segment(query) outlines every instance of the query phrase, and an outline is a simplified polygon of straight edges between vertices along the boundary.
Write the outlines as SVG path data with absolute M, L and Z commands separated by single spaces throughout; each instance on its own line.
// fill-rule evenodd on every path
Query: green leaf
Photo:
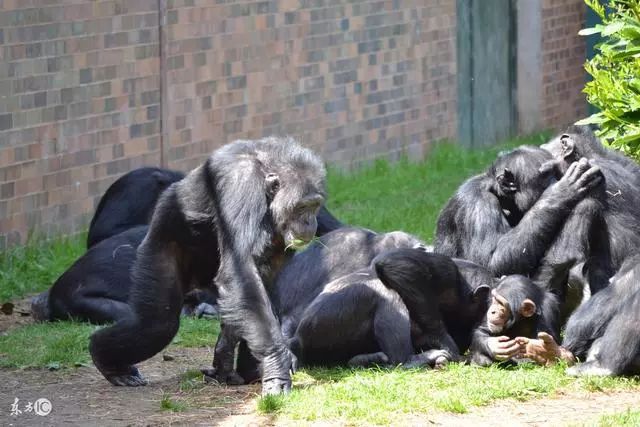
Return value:
M 602 36 L 608 36 L 618 32 L 619 31 L 625 26 L 624 22 L 619 21 L 615 21 L 610 24 L 606 25 L 604 29 L 601 32 Z
M 585 118 L 580 120 L 575 123 L 575 125 L 583 125 L 596 124 L 600 124 L 606 121 L 608 119 L 601 113 L 597 113 Z
M 578 32 L 579 35 L 583 36 L 587 36 L 600 33 L 602 28 L 592 27 L 590 28 L 583 29 Z

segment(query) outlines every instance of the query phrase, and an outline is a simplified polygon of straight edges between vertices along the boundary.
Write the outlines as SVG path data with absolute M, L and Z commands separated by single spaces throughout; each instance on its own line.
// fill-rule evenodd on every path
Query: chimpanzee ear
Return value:
M 536 304 L 531 300 L 527 298 L 522 303 L 520 309 L 520 314 L 524 317 L 530 317 L 534 315 L 536 311 Z
M 475 302 L 482 301 L 484 301 L 488 299 L 491 292 L 491 287 L 487 285 L 479 285 L 473 292 L 472 300 Z
M 572 155 L 574 151 L 575 147 L 575 142 L 571 135 L 565 134 L 564 134 L 560 137 L 560 141 L 562 146 L 562 154 L 564 158 L 566 158 Z
M 279 178 L 277 174 L 273 173 L 268 173 L 265 177 L 266 190 L 269 197 L 273 197 L 277 192 L 279 190 L 280 184 Z

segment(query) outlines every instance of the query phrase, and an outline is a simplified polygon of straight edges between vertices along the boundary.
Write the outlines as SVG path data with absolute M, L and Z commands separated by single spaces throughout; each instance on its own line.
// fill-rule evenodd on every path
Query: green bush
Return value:
M 599 136 L 610 145 L 636 158 L 640 158 L 640 2 L 636 0 L 608 0 L 604 6 L 600 0 L 584 0 L 600 17 L 603 23 L 580 31 L 581 35 L 601 34 L 602 40 L 596 47 L 596 55 L 585 64 L 585 69 L 593 78 L 584 89 L 588 102 L 598 108 L 599 112 L 577 123 L 582 124 L 595 124 L 599 126 Z

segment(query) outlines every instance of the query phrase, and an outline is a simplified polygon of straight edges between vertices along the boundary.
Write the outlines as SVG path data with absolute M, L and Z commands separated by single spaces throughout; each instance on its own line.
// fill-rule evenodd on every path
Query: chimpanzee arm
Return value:
M 477 327 L 474 331 L 470 348 L 470 359 L 471 363 L 482 366 L 487 366 L 496 361 L 503 361 L 521 355 L 524 351 L 525 345 L 507 336 L 492 336 L 486 328 L 482 325 Z
M 556 183 L 549 187 L 531 209 L 527 212 L 516 226 L 500 237 L 492 254 L 488 266 L 495 275 L 514 274 L 527 274 L 537 267 L 545 253 L 556 237 L 570 212 L 578 201 L 584 198 L 588 191 L 599 183 L 602 178 L 598 167 L 591 167 L 585 159 L 571 165 L 563 177 Z
M 251 159 L 226 158 L 216 159 L 214 154 L 211 166 L 215 175 L 216 213 L 216 223 L 220 253 L 220 266 L 215 281 L 219 291 L 219 305 L 222 323 L 230 327 L 242 338 L 246 341 L 253 355 L 263 362 L 263 381 L 282 379 L 289 379 L 289 370 L 291 366 L 291 359 L 257 266 L 255 261 L 262 258 L 275 233 L 268 221 L 269 209 L 267 202 L 264 177 L 255 161 Z

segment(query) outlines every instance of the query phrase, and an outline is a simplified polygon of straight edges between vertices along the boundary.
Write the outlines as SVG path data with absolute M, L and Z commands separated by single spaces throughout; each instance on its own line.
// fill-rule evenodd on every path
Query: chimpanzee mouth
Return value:
M 492 323 L 491 321 L 487 321 L 487 327 L 491 333 L 498 333 L 502 331 L 504 325 Z

